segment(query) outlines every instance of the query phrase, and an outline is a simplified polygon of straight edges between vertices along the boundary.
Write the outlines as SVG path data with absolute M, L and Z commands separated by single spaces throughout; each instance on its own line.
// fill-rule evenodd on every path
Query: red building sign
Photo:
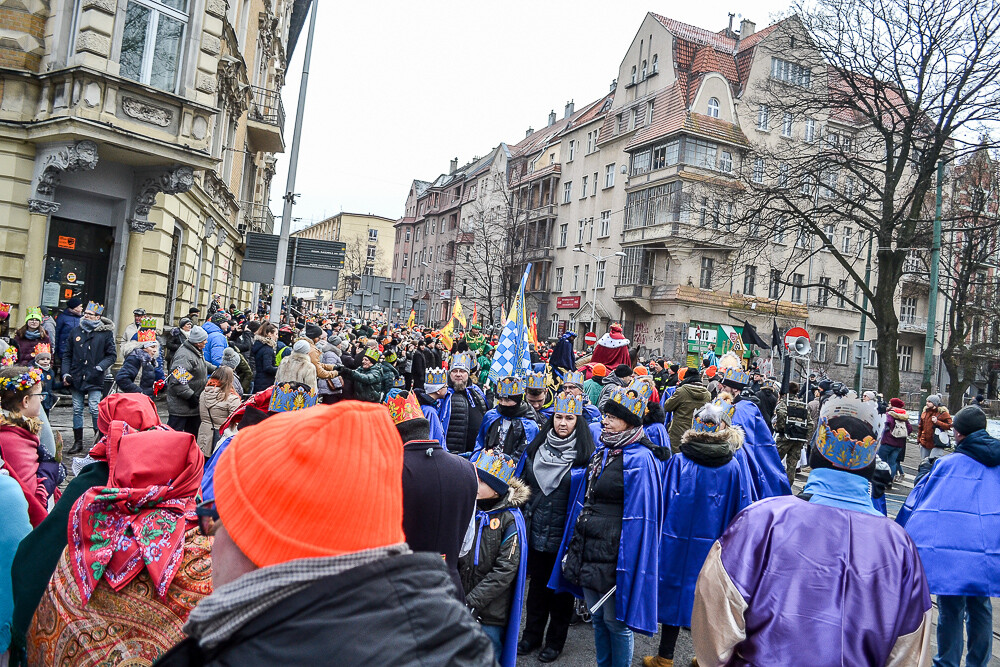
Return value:
M 557 309 L 579 309 L 581 302 L 581 296 L 570 296 L 568 297 L 557 297 L 556 304 Z

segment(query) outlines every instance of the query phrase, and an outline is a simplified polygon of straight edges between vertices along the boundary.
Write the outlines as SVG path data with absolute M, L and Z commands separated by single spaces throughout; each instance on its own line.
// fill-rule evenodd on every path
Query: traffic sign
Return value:
M 591 331 L 586 333 L 584 337 L 584 341 L 587 346 L 593 346 L 597 341 L 597 334 Z
M 809 341 L 809 333 L 804 328 L 798 327 L 793 327 L 787 331 L 784 337 L 784 346 L 787 351 L 797 338 L 802 337 Z

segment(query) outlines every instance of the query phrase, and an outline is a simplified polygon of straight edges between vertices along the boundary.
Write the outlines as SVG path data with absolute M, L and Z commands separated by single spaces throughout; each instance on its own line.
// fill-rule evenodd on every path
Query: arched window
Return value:
M 635 84 L 637 81 L 637 70 L 636 66 L 632 66 L 631 77 L 631 84 Z
M 711 117 L 718 118 L 720 111 L 720 106 L 719 101 L 716 97 L 711 97 L 708 102 L 708 115 Z
M 643 59 L 642 63 L 641 72 L 641 76 L 644 80 L 647 76 L 647 61 Z
M 654 54 L 652 60 L 652 70 L 651 70 L 654 74 L 658 72 L 658 54 Z

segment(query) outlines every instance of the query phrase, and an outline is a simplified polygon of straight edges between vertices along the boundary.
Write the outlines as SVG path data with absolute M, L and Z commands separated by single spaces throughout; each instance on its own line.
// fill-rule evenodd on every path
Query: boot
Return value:
M 83 448 L 83 428 L 73 428 L 74 438 L 73 445 L 66 454 L 71 455 L 82 452 Z
M 645 656 L 642 663 L 644 667 L 673 667 L 673 660 L 664 658 L 657 656 Z

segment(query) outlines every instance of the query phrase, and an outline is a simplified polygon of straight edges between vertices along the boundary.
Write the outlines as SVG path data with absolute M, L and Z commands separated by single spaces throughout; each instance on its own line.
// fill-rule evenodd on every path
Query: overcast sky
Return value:
M 715 31 L 727 26 L 729 13 L 755 21 L 759 30 L 789 6 L 787 0 L 748 0 L 728 6 L 710 3 L 654 3 L 631 0 L 577 0 L 571 3 L 550 0 L 464 1 L 447 0 L 423 2 L 389 0 L 380 2 L 320 3 L 295 191 L 301 195 L 293 211 L 293 230 L 342 211 L 400 217 L 411 180 L 434 180 L 456 156 L 462 165 L 504 141 L 511 145 L 524 137 L 527 127 L 543 128 L 552 109 L 561 119 L 566 101 L 574 100 L 578 108 L 606 94 L 623 57 L 648 10 Z M 278 157 L 278 171 L 272 183 L 272 211 L 281 215 L 308 24 L 307 20 L 289 67 L 283 96 L 287 114 L 285 135 L 288 151 Z

